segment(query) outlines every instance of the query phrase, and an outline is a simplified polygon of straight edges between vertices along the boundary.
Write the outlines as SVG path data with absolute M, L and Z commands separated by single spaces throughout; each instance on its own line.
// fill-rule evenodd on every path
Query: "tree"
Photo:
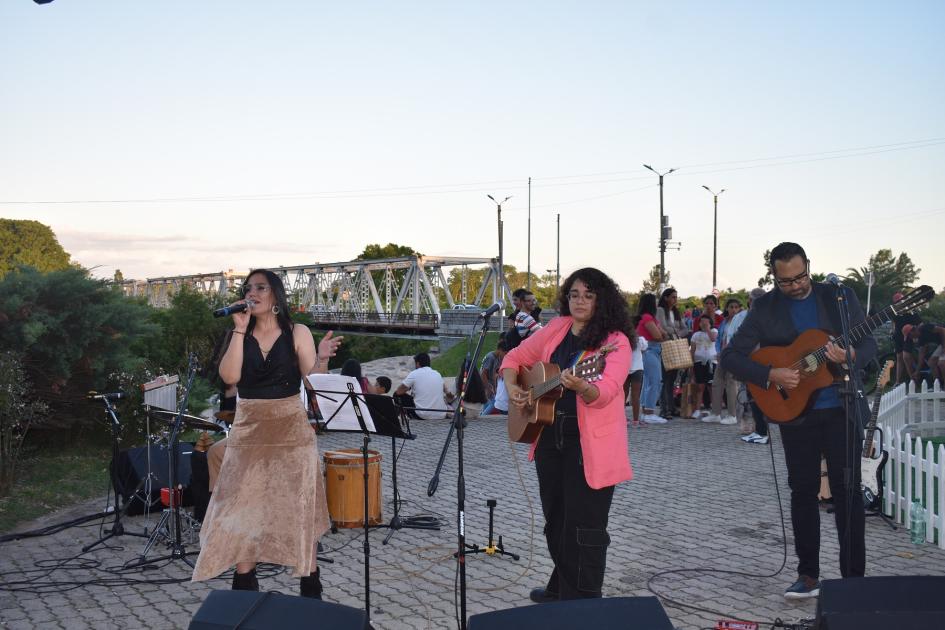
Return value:
M 379 244 L 368 244 L 361 253 L 354 260 L 367 260 L 389 258 L 394 258 L 418 255 L 422 255 L 411 247 L 400 245 L 393 243 L 389 243 L 383 246 Z
M 47 226 L 33 220 L 22 220 L 0 219 L 0 279 L 19 265 L 29 266 L 41 271 L 55 271 L 67 269 L 70 265 L 70 256 L 61 246 L 52 230 Z
M 917 268 L 905 252 L 895 256 L 891 249 L 880 249 L 877 253 L 871 256 L 867 265 L 859 268 L 848 268 L 847 272 L 848 278 L 847 283 L 854 291 L 865 307 L 867 297 L 868 287 L 867 279 L 870 271 L 872 271 L 874 280 L 872 289 L 870 293 L 871 303 L 881 308 L 892 302 L 892 295 L 898 291 L 907 290 L 913 286 L 921 270 Z
M 758 279 L 757 287 L 768 289 L 773 286 L 774 282 L 772 272 L 770 256 L 771 256 L 771 249 L 766 249 L 763 255 L 765 275 Z
M 654 265 L 650 271 L 648 277 L 643 282 L 643 291 L 649 293 L 658 293 L 660 290 L 660 269 L 659 265 Z M 670 273 L 667 269 L 664 274 L 664 281 L 666 286 L 670 286 Z
M 42 417 L 47 412 L 46 405 L 32 397 L 31 387 L 18 356 L 10 351 L 0 352 L 0 497 L 5 496 L 15 481 L 16 468 L 24 440 L 33 421 Z
M 85 402 L 85 394 L 90 390 L 101 390 L 114 385 L 121 374 L 134 372 L 145 363 L 134 349 L 135 343 L 155 330 L 149 320 L 149 308 L 143 301 L 124 298 L 121 293 L 110 289 L 105 282 L 91 279 L 84 269 L 74 268 L 44 273 L 28 267 L 20 267 L 0 279 L 0 346 L 19 355 L 26 378 L 33 382 L 36 398 L 48 404 L 51 413 L 42 426 L 51 427 L 54 421 L 58 427 L 70 426 L 91 417 Z

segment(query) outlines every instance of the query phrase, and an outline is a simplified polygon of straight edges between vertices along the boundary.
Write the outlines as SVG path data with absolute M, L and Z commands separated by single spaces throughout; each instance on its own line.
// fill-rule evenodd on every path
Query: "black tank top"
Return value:
M 273 345 L 267 357 L 263 358 L 262 352 L 256 339 L 250 333 L 244 336 L 244 356 L 238 390 L 240 398 L 249 399 L 272 399 L 285 398 L 298 393 L 301 385 L 301 376 L 295 355 L 292 336 L 283 331 Z

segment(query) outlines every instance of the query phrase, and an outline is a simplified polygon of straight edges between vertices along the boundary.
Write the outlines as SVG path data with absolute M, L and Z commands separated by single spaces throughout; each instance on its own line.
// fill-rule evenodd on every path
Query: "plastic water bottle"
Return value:
M 914 500 L 910 509 L 910 517 L 911 525 L 910 529 L 911 543 L 918 545 L 923 544 L 926 540 L 926 510 L 918 500 Z

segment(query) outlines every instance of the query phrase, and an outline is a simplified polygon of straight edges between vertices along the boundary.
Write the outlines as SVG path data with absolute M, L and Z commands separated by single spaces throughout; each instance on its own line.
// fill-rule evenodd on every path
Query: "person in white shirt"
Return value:
M 448 417 L 449 409 L 447 404 L 454 397 L 448 390 L 441 374 L 430 367 L 430 355 L 424 352 L 414 356 L 416 369 L 410 372 L 395 392 L 394 398 L 400 405 L 420 418 L 432 420 Z
M 696 393 L 691 418 L 696 419 L 709 415 L 708 411 L 702 410 L 705 387 L 711 381 L 717 361 L 716 342 L 718 331 L 712 325 L 714 317 L 707 313 L 703 313 L 698 320 L 699 328 L 690 339 L 690 350 L 692 354 L 694 364 L 692 369 L 693 379 L 696 385 Z

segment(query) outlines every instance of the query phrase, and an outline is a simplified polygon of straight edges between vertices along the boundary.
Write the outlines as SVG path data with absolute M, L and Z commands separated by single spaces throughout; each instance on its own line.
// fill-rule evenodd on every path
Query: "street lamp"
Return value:
M 503 255 L 503 227 L 501 215 L 502 205 L 507 201 L 513 197 L 509 195 L 500 202 L 495 199 L 490 193 L 486 196 L 495 203 L 497 207 L 498 243 L 498 268 L 499 274 L 497 280 L 498 291 L 495 297 L 496 301 L 504 300 L 504 287 L 505 283 L 504 278 Z
M 717 193 L 713 192 L 707 185 L 701 186 L 713 195 L 714 205 L 713 239 L 713 263 L 712 286 L 713 290 L 717 288 L 717 207 L 718 197 L 727 189 L 722 189 Z
M 660 237 L 659 241 L 660 257 L 660 266 L 659 275 L 660 291 L 664 287 L 665 269 L 665 261 L 666 241 L 670 236 L 671 232 L 668 232 L 666 222 L 664 217 L 663 200 L 663 182 L 664 176 L 669 175 L 677 169 L 672 168 L 664 173 L 660 173 L 647 164 L 643 164 L 644 167 L 658 175 L 659 179 L 660 205 Z

